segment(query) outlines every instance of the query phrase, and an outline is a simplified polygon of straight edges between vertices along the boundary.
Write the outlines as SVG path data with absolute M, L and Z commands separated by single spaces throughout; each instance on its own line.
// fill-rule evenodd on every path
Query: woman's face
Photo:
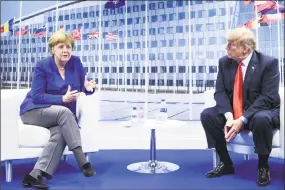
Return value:
M 72 48 L 71 43 L 69 42 L 65 42 L 63 43 L 59 43 L 52 48 L 52 52 L 56 59 L 63 63 L 64 63 L 68 62 L 71 56 Z

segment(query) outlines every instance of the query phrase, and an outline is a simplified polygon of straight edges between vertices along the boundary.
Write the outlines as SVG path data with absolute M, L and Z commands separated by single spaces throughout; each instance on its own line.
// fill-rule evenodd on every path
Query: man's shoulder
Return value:
M 231 59 L 226 55 L 224 56 L 219 59 L 219 63 L 221 64 L 225 64 L 232 61 L 232 59 Z
M 269 63 L 273 62 L 274 59 L 275 61 L 276 57 L 270 55 L 257 51 L 255 51 L 255 53 L 257 57 L 260 61 L 265 63 Z

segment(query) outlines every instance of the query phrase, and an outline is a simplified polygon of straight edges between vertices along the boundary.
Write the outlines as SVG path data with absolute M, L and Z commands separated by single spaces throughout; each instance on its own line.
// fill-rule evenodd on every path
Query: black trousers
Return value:
M 273 137 L 272 130 L 275 128 L 280 128 L 280 116 L 279 118 L 280 109 L 278 108 L 268 110 L 263 110 L 255 113 L 253 116 L 244 127 L 245 129 L 250 130 L 253 134 L 253 139 L 255 147 L 255 153 L 262 155 L 269 155 L 272 149 L 272 141 Z M 217 107 L 213 107 L 203 110 L 200 116 L 201 121 L 206 134 L 208 145 L 209 148 L 213 148 L 220 149 L 226 148 L 225 134 L 223 130 L 226 122 L 224 115 L 219 114 Z

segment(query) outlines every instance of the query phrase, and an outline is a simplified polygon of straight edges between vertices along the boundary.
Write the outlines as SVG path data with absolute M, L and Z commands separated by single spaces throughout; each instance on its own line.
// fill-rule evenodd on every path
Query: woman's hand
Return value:
M 79 97 L 80 96 L 80 92 L 76 91 L 78 90 L 71 91 L 71 88 L 69 84 L 68 89 L 65 95 L 62 97 L 62 101 L 65 103 L 76 101 Z
M 85 79 L 84 86 L 86 90 L 86 91 L 91 92 L 92 92 L 95 87 L 96 83 L 95 80 L 92 80 L 88 81 L 87 76 L 88 75 L 85 75 Z

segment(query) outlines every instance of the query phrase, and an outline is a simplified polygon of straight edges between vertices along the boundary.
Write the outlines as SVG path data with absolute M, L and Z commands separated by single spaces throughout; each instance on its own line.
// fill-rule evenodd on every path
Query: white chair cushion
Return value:
M 47 129 L 39 126 L 29 125 L 23 124 L 21 120 L 19 118 L 18 125 L 18 133 L 19 141 L 18 143 L 19 147 L 24 148 L 43 148 L 48 141 L 50 137 L 50 131 Z
M 252 132 L 248 130 L 244 130 L 240 132 L 230 143 L 231 144 L 245 145 L 250 146 L 254 146 L 253 137 Z M 279 130 L 278 129 L 274 129 L 273 132 L 273 137 L 272 146 L 273 148 L 280 147 L 279 132 Z

